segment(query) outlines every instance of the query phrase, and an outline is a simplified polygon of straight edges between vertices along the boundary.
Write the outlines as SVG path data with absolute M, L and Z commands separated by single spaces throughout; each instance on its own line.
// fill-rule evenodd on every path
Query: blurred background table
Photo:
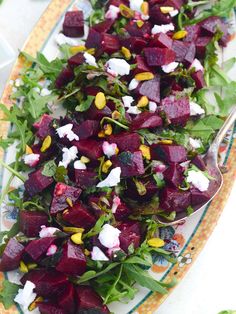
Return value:
M 157 314 L 216 314 L 223 310 L 229 309 L 236 310 L 236 290 L 235 286 L 236 278 L 236 248 L 235 244 L 236 240 L 236 183 L 231 196 L 214 232 L 201 254 L 188 273 L 178 286 L 159 309 Z M 0 34 L 7 40 L 14 50 L 17 55 L 31 31 L 50 1 L 48 0 L 4 0 L 0 8 Z M 0 73 L 0 93 L 1 95 L 13 64 L 11 64 L 2 69 Z

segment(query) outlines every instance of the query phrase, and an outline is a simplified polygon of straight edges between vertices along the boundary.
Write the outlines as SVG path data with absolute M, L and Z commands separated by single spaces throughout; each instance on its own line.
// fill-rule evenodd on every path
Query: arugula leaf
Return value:
M 112 214 L 110 213 L 106 215 L 102 215 L 97 221 L 95 225 L 88 233 L 84 234 L 83 238 L 88 238 L 96 235 L 99 234 L 102 229 L 102 228 L 105 223 L 106 222 L 110 221 L 112 217 Z
M 25 106 L 33 118 L 36 120 L 44 113 L 49 112 L 49 110 L 47 106 L 48 102 L 56 100 L 57 96 L 53 94 L 46 96 L 40 96 L 36 91 L 32 89 L 28 94 L 27 100 L 27 104 L 25 104 Z
M 76 106 L 75 110 L 79 112 L 83 112 L 88 110 L 92 104 L 95 98 L 95 96 L 91 96 L 89 95 L 86 100 L 81 102 L 78 106 Z
M 17 294 L 20 287 L 19 285 L 12 283 L 7 280 L 4 280 L 2 285 L 2 289 L 0 292 L 0 301 L 4 306 L 6 310 L 10 308 L 11 306 L 15 304 L 14 301 L 14 299 Z
M 47 177 L 52 177 L 56 174 L 57 168 L 57 166 L 54 160 L 51 160 L 49 161 L 45 164 L 43 169 L 42 174 Z

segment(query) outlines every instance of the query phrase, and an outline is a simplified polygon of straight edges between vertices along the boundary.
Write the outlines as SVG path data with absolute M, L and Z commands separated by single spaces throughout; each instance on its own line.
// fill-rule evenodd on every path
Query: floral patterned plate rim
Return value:
M 217 197 L 205 208 L 191 217 L 186 221 L 173 227 L 169 227 L 161 228 L 159 236 L 165 241 L 165 248 L 174 252 L 178 252 L 178 262 L 173 266 L 163 259 L 159 258 L 150 270 L 151 273 L 156 279 L 169 281 L 174 276 L 180 281 L 196 259 L 214 229 L 217 222 L 225 206 L 236 176 L 236 160 L 235 156 L 236 144 L 235 133 L 236 135 L 236 126 L 227 136 L 220 149 L 221 159 L 221 163 L 227 167 L 228 171 L 224 176 L 224 185 Z M 60 31 L 63 17 L 67 10 L 75 7 L 83 9 L 87 0 L 52 0 L 45 12 L 42 16 L 32 32 L 22 50 L 30 54 L 34 55 L 40 50 L 50 59 L 56 56 L 58 49 L 55 40 L 55 36 Z M 139 292 L 134 300 L 128 304 L 120 304 L 116 303 L 110 307 L 111 311 L 115 313 L 121 313 L 150 314 L 155 312 L 167 296 L 162 296 L 142 288 Z M 7 85 L 2 96 L 1 102 L 11 107 L 12 103 L 10 97 L 12 86 L 10 82 L 18 77 L 23 64 L 21 58 L 18 58 L 14 66 Z M 1 229 L 8 228 L 12 224 L 14 217 L 14 211 L 10 212 L 3 209 L 0 211 L 1 217 Z M 228 48 L 223 51 L 221 56 L 222 60 L 226 60 L 233 56 L 236 49 L 236 40 L 232 40 Z M 10 310 L 5 310 L 0 304 L 0 313 L 13 314 L 22 313 L 20 309 L 13 306 Z M 3 121 L 0 126 L 0 132 L 1 136 L 7 135 L 9 125 Z M 3 186 L 8 174 L 4 170 L 1 174 L 1 181 Z M 7 161 L 10 159 L 9 152 L 3 156 L 0 151 L 0 158 L 4 157 Z M 233 15 L 231 22 L 234 34 L 235 26 L 235 17 Z M 10 273 L 8 274 L 0 274 L 0 281 L 6 276 L 14 276 Z M 0 111 L 0 118 L 3 116 Z

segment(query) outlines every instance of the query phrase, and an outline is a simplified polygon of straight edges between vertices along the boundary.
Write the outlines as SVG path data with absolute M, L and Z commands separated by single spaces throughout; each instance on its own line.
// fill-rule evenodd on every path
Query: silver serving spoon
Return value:
M 221 188 L 223 184 L 223 177 L 218 164 L 218 154 L 220 145 L 226 135 L 226 134 L 235 121 L 236 119 L 236 105 L 231 112 L 216 136 L 204 158 L 207 170 L 210 175 L 215 178 L 215 180 L 211 180 L 208 193 L 211 195 L 211 198 L 204 204 L 194 208 L 194 212 L 191 215 L 187 216 L 186 212 L 177 213 L 175 220 L 170 222 L 163 218 L 159 217 L 157 219 L 159 222 L 165 225 L 174 225 L 179 223 L 185 219 L 193 215 L 207 205 L 217 195 Z

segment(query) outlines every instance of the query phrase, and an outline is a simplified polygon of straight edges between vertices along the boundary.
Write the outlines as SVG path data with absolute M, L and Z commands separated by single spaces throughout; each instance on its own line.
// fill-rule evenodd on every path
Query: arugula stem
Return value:
M 0 199 L 0 208 L 4 200 L 6 195 L 7 195 L 11 184 L 15 176 L 15 175 L 12 174 L 9 179 L 5 187 L 2 191 Z
M 19 178 L 22 182 L 25 182 L 26 180 L 27 179 L 23 176 L 17 171 L 8 165 L 2 160 L 0 158 L 0 165 L 5 168 L 11 173 L 15 176 Z
M 102 125 L 103 124 L 105 120 L 112 122 L 116 124 L 122 128 L 128 130 L 129 130 L 129 127 L 113 119 L 108 117 L 104 117 L 101 121 L 100 124 Z

